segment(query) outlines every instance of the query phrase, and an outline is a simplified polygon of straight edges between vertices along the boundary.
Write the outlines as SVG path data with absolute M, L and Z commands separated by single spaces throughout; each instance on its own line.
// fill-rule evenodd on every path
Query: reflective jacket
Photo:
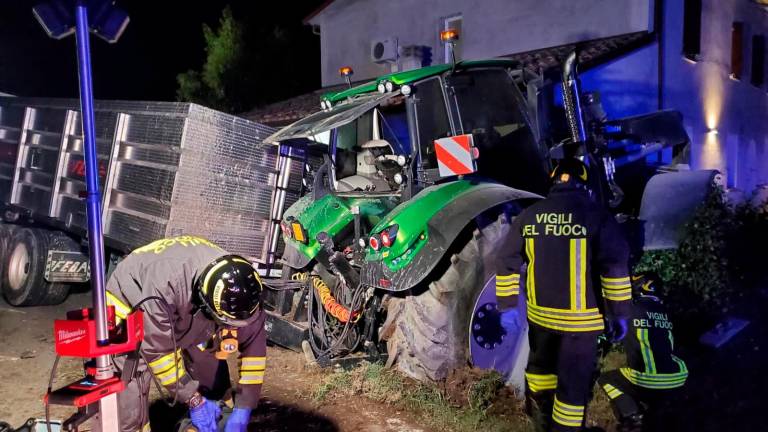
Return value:
M 673 325 L 663 304 L 652 298 L 639 296 L 632 305 L 628 333 L 623 342 L 629 366 L 619 369 L 625 378 L 634 384 L 644 388 L 657 389 L 669 389 L 683 386 L 688 376 L 688 372 L 685 362 L 674 355 Z
M 217 324 L 203 315 L 193 302 L 193 287 L 199 272 L 216 259 L 229 253 L 202 237 L 181 236 L 157 241 L 137 249 L 120 262 L 107 283 L 107 303 L 115 306 L 117 318 L 124 318 L 134 305 L 151 296 L 159 297 L 167 303 L 168 311 L 162 301 L 148 300 L 139 306 L 144 312 L 144 338 L 140 350 L 151 371 L 164 387 L 182 401 L 187 401 L 198 388 L 198 383 L 187 374 L 182 356 L 182 350 L 199 349 L 205 350 L 214 336 L 220 329 Z M 240 368 L 239 391 L 236 403 L 239 407 L 255 408 L 259 400 L 266 362 L 266 336 L 264 328 L 265 313 L 260 309 L 260 317 L 250 326 L 237 329 Z
M 553 187 L 548 197 L 525 209 L 512 223 L 506 239 L 498 246 L 496 270 L 496 292 L 499 308 L 503 310 L 516 306 L 522 281 L 525 286 L 528 319 L 530 323 L 558 332 L 601 332 L 604 328 L 604 314 L 627 317 L 632 286 L 628 274 L 628 246 L 613 216 L 587 196 L 586 191 L 564 185 Z M 596 290 L 592 279 L 599 277 L 601 290 Z

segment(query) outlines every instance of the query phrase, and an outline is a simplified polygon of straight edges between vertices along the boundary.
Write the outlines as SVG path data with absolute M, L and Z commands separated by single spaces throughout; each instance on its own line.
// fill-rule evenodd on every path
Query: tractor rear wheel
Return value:
M 521 377 L 512 377 L 522 373 L 521 357 L 527 355 L 527 343 L 525 313 L 518 313 L 518 328 L 502 329 L 495 299 L 495 251 L 509 228 L 509 221 L 503 214 L 497 218 L 478 218 L 471 233 L 467 233 L 452 255 L 446 256 L 449 261 L 438 267 L 428 282 L 405 297 L 390 299 L 387 318 L 381 333 L 388 343 L 389 362 L 405 374 L 421 381 L 434 381 L 444 379 L 452 370 L 468 365 L 498 370 L 507 378 L 518 382 Z

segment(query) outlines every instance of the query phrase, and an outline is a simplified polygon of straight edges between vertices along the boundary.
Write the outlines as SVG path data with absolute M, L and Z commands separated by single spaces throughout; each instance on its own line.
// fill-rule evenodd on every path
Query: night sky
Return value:
M 319 59 L 319 36 L 312 35 L 310 27 L 301 25 L 301 20 L 321 4 L 321 0 L 270 2 L 267 9 L 262 2 L 251 0 L 213 0 L 197 1 L 157 0 L 118 0 L 117 5 L 128 11 L 131 21 L 121 39 L 113 46 L 94 36 L 91 40 L 93 62 L 94 92 L 96 99 L 175 100 L 176 75 L 189 69 L 200 69 L 205 58 L 202 23 L 215 27 L 225 6 L 230 3 L 235 19 L 248 20 L 251 24 L 269 26 L 280 25 L 300 34 L 303 42 L 290 50 L 288 57 Z M 0 0 L 0 92 L 23 96 L 56 97 L 77 97 L 78 89 L 74 34 L 60 41 L 48 37 L 32 14 L 31 7 L 39 2 L 26 0 Z M 320 87 L 320 64 L 310 64 L 305 68 L 307 81 L 304 85 L 307 91 Z

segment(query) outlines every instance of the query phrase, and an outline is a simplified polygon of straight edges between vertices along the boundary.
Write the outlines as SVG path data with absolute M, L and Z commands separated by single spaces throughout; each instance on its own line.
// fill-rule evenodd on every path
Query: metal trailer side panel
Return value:
M 19 142 L 21 134 L 21 127 L 24 120 L 25 108 L 18 106 L 10 106 L 0 105 L 0 202 L 9 202 L 11 190 L 17 159 Z
M 182 144 L 182 154 L 173 193 L 167 235 L 196 234 L 210 239 L 231 252 L 240 254 L 260 262 L 265 261 L 267 244 L 265 240 L 270 218 L 271 199 L 275 184 L 276 148 L 261 143 L 274 129 L 197 105 L 192 105 L 185 126 Z

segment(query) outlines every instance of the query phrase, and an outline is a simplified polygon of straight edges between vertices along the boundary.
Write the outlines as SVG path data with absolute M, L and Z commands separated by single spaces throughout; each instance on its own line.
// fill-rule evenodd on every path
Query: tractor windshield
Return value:
M 479 150 L 478 173 L 513 187 L 539 193 L 547 192 L 548 178 L 544 161 L 523 110 L 523 100 L 511 76 L 505 69 L 494 68 L 492 69 L 476 69 L 457 73 L 448 77 L 448 81 L 454 92 L 460 123 L 460 133 L 474 135 L 475 143 Z

